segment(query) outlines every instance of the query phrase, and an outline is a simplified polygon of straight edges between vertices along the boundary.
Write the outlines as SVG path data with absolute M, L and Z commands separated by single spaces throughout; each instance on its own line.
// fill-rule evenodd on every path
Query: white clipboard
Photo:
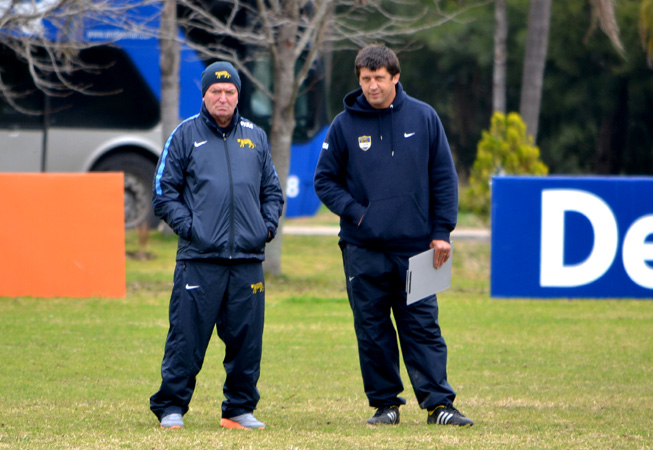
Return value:
M 451 248 L 451 255 L 445 263 L 438 269 L 433 266 L 434 252 L 434 248 L 409 258 L 409 267 L 407 271 L 406 283 L 407 301 L 408 305 L 423 299 L 429 296 L 450 288 L 451 284 L 451 276 L 453 253 L 453 242 Z

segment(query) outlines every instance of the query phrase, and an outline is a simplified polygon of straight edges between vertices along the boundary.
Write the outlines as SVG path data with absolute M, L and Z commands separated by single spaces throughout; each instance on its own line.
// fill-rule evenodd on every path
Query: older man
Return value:
M 237 107 L 241 86 L 239 74 L 229 62 L 216 62 L 207 67 L 201 78 L 203 101 L 200 113 L 182 122 L 168 138 L 158 163 L 154 183 L 153 204 L 155 213 L 167 223 L 179 237 L 173 288 L 169 308 L 169 328 L 161 370 L 162 382 L 159 391 L 150 397 L 150 408 L 161 422 L 161 428 L 180 428 L 184 426 L 183 416 L 187 411 L 213 330 L 217 325 L 217 334 L 225 344 L 224 368 L 226 372 L 221 426 L 228 428 L 266 428 L 253 414 L 260 397 L 257 387 L 261 362 L 265 287 L 262 265 L 265 244 L 274 238 L 283 204 L 282 190 L 270 155 L 269 142 L 264 131 L 238 114 Z

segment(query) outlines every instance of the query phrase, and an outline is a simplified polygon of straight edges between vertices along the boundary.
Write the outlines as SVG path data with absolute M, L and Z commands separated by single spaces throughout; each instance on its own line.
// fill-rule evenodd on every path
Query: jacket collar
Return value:
M 392 109 L 396 111 L 400 109 L 405 101 L 407 95 L 404 91 L 401 82 L 396 83 L 396 94 L 391 106 L 385 109 L 377 109 L 371 106 L 363 94 L 362 89 L 359 88 L 351 92 L 345 96 L 343 102 L 345 109 L 351 112 L 364 115 L 381 114 Z
M 215 129 L 221 134 L 227 134 L 233 130 L 236 126 L 240 119 L 238 108 L 235 109 L 234 114 L 230 123 L 227 127 L 220 127 L 215 120 L 210 114 L 203 101 L 202 106 L 200 114 L 205 123 L 210 127 Z

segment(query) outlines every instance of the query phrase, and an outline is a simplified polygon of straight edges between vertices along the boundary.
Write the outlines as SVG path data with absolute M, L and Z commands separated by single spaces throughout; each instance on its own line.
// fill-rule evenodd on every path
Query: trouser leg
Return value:
M 221 270 L 219 266 L 195 261 L 179 261 L 175 269 L 174 281 L 169 310 L 169 327 L 161 369 L 162 381 L 159 391 L 150 397 L 150 407 L 154 414 L 160 419 L 165 415 L 172 413 L 184 414 L 188 411 L 189 405 L 196 383 L 196 377 L 201 369 L 208 344 L 215 326 L 222 298 L 227 273 Z
M 437 297 L 434 295 L 406 306 L 405 281 L 405 276 L 408 265 L 407 257 L 393 256 L 398 282 L 395 287 L 397 300 L 393 306 L 393 311 L 401 346 L 404 361 L 418 402 L 421 408 L 430 409 L 441 404 L 445 405 L 452 404 L 456 395 L 453 389 L 447 381 L 447 347 L 439 326 Z
M 383 253 L 373 252 L 348 244 L 343 246 L 343 261 L 349 300 L 353 313 L 354 323 L 358 344 L 359 357 L 365 392 L 371 407 L 381 407 L 405 404 L 405 400 L 397 395 L 404 390 L 399 371 L 399 353 L 396 334 L 390 315 L 392 300 L 388 292 L 388 276 L 390 267 Z
M 225 344 L 225 355 L 223 363 L 226 373 L 226 378 L 223 389 L 225 400 L 222 405 L 222 417 L 229 418 L 255 410 L 260 397 L 257 387 L 259 377 L 262 351 L 262 339 L 264 322 L 265 290 L 262 262 L 233 264 L 230 268 L 226 298 L 219 313 L 217 325 L 218 334 Z

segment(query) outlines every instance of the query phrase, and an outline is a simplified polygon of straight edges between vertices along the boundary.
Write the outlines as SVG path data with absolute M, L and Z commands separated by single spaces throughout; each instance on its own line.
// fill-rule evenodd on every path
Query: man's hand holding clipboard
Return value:
M 451 284 L 451 274 L 453 250 L 453 243 L 450 244 L 445 241 L 433 241 L 431 249 L 409 258 L 409 266 L 406 279 L 407 305 L 413 303 L 429 296 L 450 288 Z M 449 248 L 445 250 L 444 246 L 437 245 L 437 243 L 446 243 Z

